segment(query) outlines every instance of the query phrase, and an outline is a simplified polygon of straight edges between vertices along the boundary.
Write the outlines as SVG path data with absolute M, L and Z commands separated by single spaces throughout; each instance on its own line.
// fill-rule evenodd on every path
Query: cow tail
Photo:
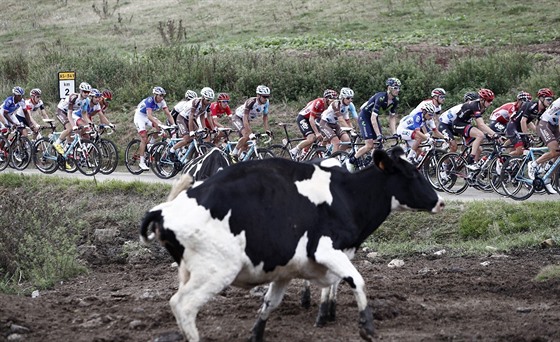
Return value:
M 153 240 L 155 236 L 155 232 L 163 225 L 163 218 L 161 214 L 161 210 L 154 211 L 150 211 L 146 213 L 141 223 L 140 228 L 140 239 L 143 243 L 147 243 L 148 241 Z M 152 231 L 148 236 L 148 231 L 151 225 L 152 227 Z
M 193 179 L 191 175 L 185 172 L 177 182 L 175 182 L 168 196 L 167 201 L 171 201 L 177 197 L 181 191 L 185 190 L 191 187 L 193 183 Z

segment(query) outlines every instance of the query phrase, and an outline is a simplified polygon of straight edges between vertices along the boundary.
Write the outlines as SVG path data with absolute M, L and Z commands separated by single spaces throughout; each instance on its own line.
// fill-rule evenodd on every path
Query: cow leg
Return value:
M 315 258 L 316 262 L 325 266 L 335 275 L 344 280 L 350 285 L 355 297 L 359 311 L 360 318 L 359 322 L 360 336 L 367 341 L 373 340 L 374 332 L 372 311 L 367 302 L 367 296 L 365 290 L 365 283 L 363 278 L 356 269 L 346 254 L 339 250 L 333 249 L 330 240 L 321 240 L 315 254 Z
M 328 322 L 332 322 L 336 320 L 336 311 L 337 291 L 340 281 L 339 279 L 336 283 L 328 287 L 323 288 L 321 291 L 321 302 L 319 308 L 318 315 L 316 321 L 315 326 L 320 327 L 324 326 Z
M 184 265 L 180 266 L 179 273 L 180 284 L 178 291 L 170 298 L 170 305 L 179 327 L 186 339 L 190 342 L 196 342 L 200 341 L 199 335 L 196 326 L 196 317 L 201 307 L 226 287 L 232 283 L 238 273 L 239 269 L 232 265 L 228 265 L 224 267 L 208 269 L 208 265 L 203 262 L 194 264 L 205 265 L 204 269 L 193 270 L 189 273 Z M 191 265 L 193 260 L 188 260 Z
M 306 309 L 309 309 L 311 305 L 310 283 L 307 279 L 306 279 L 304 282 L 304 287 L 301 293 L 301 297 L 300 302 L 302 307 Z
M 287 287 L 291 280 L 280 280 L 275 282 L 270 283 L 269 288 L 264 298 L 264 301 L 259 312 L 258 318 L 253 327 L 251 332 L 251 336 L 249 339 L 250 342 L 261 342 L 263 341 L 265 326 L 271 312 L 279 305 L 282 300 Z

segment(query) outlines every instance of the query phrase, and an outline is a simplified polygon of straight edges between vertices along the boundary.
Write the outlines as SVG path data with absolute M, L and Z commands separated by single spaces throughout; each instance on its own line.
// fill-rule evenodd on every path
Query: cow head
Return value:
M 404 152 L 399 146 L 388 153 L 382 150 L 376 150 L 374 153 L 374 160 L 375 164 L 387 177 L 387 190 L 393 198 L 393 209 L 405 209 L 426 210 L 434 213 L 442 210 L 444 206 L 443 200 L 437 194 L 423 175 L 421 175 L 415 167 L 403 158 Z

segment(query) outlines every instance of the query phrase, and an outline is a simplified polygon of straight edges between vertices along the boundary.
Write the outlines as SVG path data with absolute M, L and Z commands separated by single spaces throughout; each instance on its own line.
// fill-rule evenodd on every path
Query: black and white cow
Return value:
M 336 283 L 341 279 L 347 282 L 353 290 L 358 305 L 360 335 L 367 340 L 372 340 L 374 332 L 372 311 L 367 302 L 364 280 L 350 261 L 358 247 L 383 222 L 393 209 L 406 208 L 438 212 L 443 208 L 443 203 L 425 179 L 411 164 L 395 155 L 390 156 L 382 151 L 375 151 L 375 166 L 351 174 L 342 167 L 332 167 L 333 160 L 326 160 L 318 164 L 305 164 L 283 159 L 271 159 L 235 164 L 202 182 L 193 183 L 187 174 L 182 183 L 174 187 L 168 201 L 153 208 L 144 216 L 140 231 L 142 240 L 158 238 L 179 265 L 179 289 L 170 300 L 172 311 L 182 332 L 189 342 L 200 340 L 195 320 L 201 306 L 229 285 L 248 289 L 261 284 L 270 283 L 251 335 L 251 341 L 262 341 L 267 320 L 272 310 L 279 305 L 291 280 L 295 278 L 307 279 L 324 288 Z M 151 226 L 154 233 L 147 235 Z

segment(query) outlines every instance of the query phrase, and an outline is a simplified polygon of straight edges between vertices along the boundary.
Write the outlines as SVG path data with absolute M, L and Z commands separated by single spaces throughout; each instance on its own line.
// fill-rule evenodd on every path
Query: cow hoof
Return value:
M 360 330 L 360 337 L 366 341 L 371 342 L 375 341 L 374 340 L 374 332 L 372 331 L 367 331 L 367 329 L 363 328 L 361 329 Z
M 186 341 L 181 333 L 177 331 L 172 331 L 174 332 L 168 332 L 160 335 L 153 340 L 153 342 L 173 342 Z

